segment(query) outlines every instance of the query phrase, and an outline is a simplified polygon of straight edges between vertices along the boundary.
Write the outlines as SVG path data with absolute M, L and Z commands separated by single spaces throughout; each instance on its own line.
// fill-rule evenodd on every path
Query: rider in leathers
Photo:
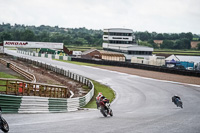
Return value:
M 98 94 L 96 98 L 97 109 L 99 109 L 100 105 L 99 103 L 102 101 L 105 103 L 109 103 L 109 100 L 104 96 L 103 95 L 101 92 L 99 93 Z
M 176 99 L 177 97 L 180 101 L 181 99 L 179 96 L 175 95 L 172 97 L 172 103 L 173 101 L 175 105 L 177 105 L 176 101 L 177 103 Z

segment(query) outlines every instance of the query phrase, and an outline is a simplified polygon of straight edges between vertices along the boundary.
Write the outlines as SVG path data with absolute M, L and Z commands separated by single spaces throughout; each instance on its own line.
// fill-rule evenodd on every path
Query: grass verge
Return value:
M 2 72 L 0 72 L 0 78 L 11 78 L 18 79 L 20 77 L 15 76 Z M 0 91 L 6 91 L 6 87 L 0 86 Z M 6 85 L 6 81 L 0 81 L 0 85 Z
M 82 108 L 97 108 L 96 101 L 96 97 L 99 92 L 103 92 L 102 93 L 106 98 L 110 100 L 111 103 L 115 98 L 115 94 L 113 90 L 107 86 L 104 85 L 99 83 L 100 82 L 93 81 L 92 79 L 92 81 L 94 85 L 94 95 L 89 103 L 85 106 Z
M 99 92 L 102 92 L 103 95 L 112 102 L 115 98 L 115 94 L 113 90 L 109 87 L 92 80 L 92 81 L 94 85 L 94 95 L 90 102 L 85 106 L 82 108 L 94 108 L 98 107 L 96 105 L 96 97 Z M 93 64 L 89 63 L 85 63 L 73 61 L 68 61 L 64 60 L 54 59 L 55 60 L 65 62 L 74 64 L 78 65 L 93 66 L 104 66 L 102 65 Z

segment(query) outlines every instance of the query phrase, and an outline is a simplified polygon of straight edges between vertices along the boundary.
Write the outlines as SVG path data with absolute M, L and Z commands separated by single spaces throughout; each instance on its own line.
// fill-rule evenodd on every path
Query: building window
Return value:
M 113 32 L 109 32 L 108 34 L 112 36 L 132 36 L 132 33 L 121 33 Z M 108 35 L 107 34 L 107 33 L 108 32 L 104 32 L 104 35 Z M 106 34 L 105 34 L 105 33 L 106 33 Z
M 109 40 L 109 43 L 112 44 L 132 44 L 134 42 L 130 41 L 121 41 Z

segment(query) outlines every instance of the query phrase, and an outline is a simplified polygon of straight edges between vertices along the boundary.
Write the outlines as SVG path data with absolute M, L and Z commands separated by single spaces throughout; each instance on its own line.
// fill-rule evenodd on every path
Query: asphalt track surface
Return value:
M 113 117 L 103 117 L 99 110 L 83 110 L 74 112 L 64 113 L 29 114 L 2 114 L 9 124 L 11 133 L 19 133 L 58 133 L 200 133 L 200 86 L 182 84 L 145 78 L 137 76 L 90 67 L 86 66 L 82 66 L 66 63 L 55 61 L 50 59 L 19 54 L 14 51 L 7 51 L 7 52 L 16 56 L 24 56 L 37 60 L 56 65 L 59 67 L 87 77 L 93 79 L 111 87 L 116 93 L 116 98 L 111 105 L 114 115 Z M 179 95 L 182 99 L 183 103 L 183 109 L 176 107 L 171 101 L 171 97 L 175 94 Z

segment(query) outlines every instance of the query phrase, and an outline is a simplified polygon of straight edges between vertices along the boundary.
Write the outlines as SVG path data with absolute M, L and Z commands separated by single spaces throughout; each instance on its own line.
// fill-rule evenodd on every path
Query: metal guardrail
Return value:
M 49 97 L 62 98 L 66 98 L 70 96 L 69 89 L 67 87 L 63 86 L 54 85 L 39 83 L 35 83 L 22 80 L 16 79 L 12 79 L 0 78 L 1 83 L 0 84 L 1 88 L 3 88 L 5 89 L 5 93 L 8 94 L 18 95 L 27 96 L 32 96 Z
M 0 94 L 0 102 L 1 100 L 0 105 L 1 109 L 2 107 L 3 112 L 10 113 L 18 113 L 18 109 L 19 110 L 22 98 L 22 96 L 7 95 Z
M 161 66 L 157 66 L 142 64 L 126 62 L 113 61 L 99 60 L 95 60 L 79 58 L 73 58 L 75 57 L 71 58 L 72 61 L 76 61 L 88 63 L 98 64 L 103 65 L 107 65 L 123 67 L 133 68 L 149 70 L 154 71 L 169 73 L 177 74 L 182 75 L 193 76 L 200 77 L 200 71 L 191 70 L 187 70 L 174 68 L 170 68 Z
M 67 77 L 77 81 L 88 86 L 90 90 L 86 95 L 82 97 L 70 98 L 59 98 L 49 97 L 51 98 L 46 97 L 32 96 L 15 96 L 0 94 L 0 98 L 1 102 L 0 101 L 0 106 L 2 106 L 3 110 L 3 112 L 8 113 L 35 113 L 56 112 L 67 112 L 74 111 L 78 110 L 78 108 L 85 106 L 92 98 L 94 94 L 94 87 L 93 82 L 83 76 L 73 73 L 69 71 L 58 68 L 49 64 L 46 64 L 38 61 L 20 57 L 17 57 L 18 60 L 21 60 L 40 67 L 50 70 Z M 14 87 L 13 93 L 15 93 L 22 95 L 23 93 L 23 89 L 21 87 L 22 93 L 21 91 L 20 94 L 18 89 L 24 84 L 21 81 L 21 85 L 16 84 Z M 35 83 L 29 82 L 27 81 L 28 85 L 24 86 L 24 90 L 27 87 L 39 83 Z M 45 88 L 41 89 L 41 94 L 43 94 L 43 96 L 45 96 L 45 91 L 47 87 L 43 87 Z M 12 101 L 16 98 L 19 99 L 17 103 Z M 39 95 L 40 93 L 36 91 L 31 91 Z M 2 99 L 10 99 L 11 96 L 13 100 L 1 100 Z M 27 94 L 28 91 L 25 91 L 24 94 Z M 55 93 L 55 96 L 57 96 L 57 93 Z
M 0 63 L 2 63 L 4 65 L 9 65 L 9 69 L 10 68 L 14 71 L 18 73 L 26 78 L 34 83 L 36 82 L 36 79 L 34 75 L 30 73 L 15 65 L 5 60 L 0 58 Z

